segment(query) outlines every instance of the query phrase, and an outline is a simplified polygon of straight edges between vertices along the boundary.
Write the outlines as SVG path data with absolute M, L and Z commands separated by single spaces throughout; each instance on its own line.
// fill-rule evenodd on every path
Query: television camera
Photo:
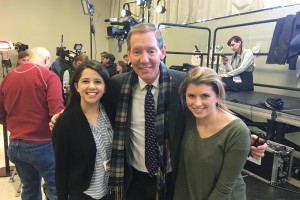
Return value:
M 127 37 L 129 32 L 134 25 L 141 23 L 141 21 L 135 19 L 131 16 L 130 15 L 127 19 L 121 22 L 115 21 L 111 21 L 108 19 L 105 20 L 105 22 L 110 22 L 110 26 L 107 27 L 107 36 L 114 38 L 116 38 L 118 41 L 119 52 L 121 51 L 121 47 Z M 120 26 L 124 28 L 118 28 L 114 26 Z
M 73 62 L 77 56 L 81 53 L 82 47 L 84 45 L 80 44 L 75 44 L 73 50 L 74 48 L 75 52 L 70 50 L 67 50 L 66 47 L 62 46 L 60 47 L 56 47 L 56 55 L 59 56 L 60 56 L 62 62 L 72 65 Z
M 17 52 L 18 50 L 18 54 L 20 51 L 25 51 L 30 48 L 29 47 L 29 46 L 20 42 L 18 42 L 14 44 L 14 48 Z

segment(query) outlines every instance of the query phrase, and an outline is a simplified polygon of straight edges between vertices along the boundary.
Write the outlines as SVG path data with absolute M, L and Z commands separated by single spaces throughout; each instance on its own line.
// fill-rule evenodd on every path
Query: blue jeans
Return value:
M 15 140 L 17 141 L 10 142 L 7 153 L 10 160 L 12 162 L 15 164 L 17 171 L 23 185 L 22 192 L 22 200 L 42 200 L 41 183 L 41 178 L 43 177 L 45 184 L 45 190 L 47 197 L 51 200 L 57 200 L 56 188 L 55 183 L 55 162 L 53 148 L 52 143 L 48 144 L 31 144 L 27 143 L 22 140 Z

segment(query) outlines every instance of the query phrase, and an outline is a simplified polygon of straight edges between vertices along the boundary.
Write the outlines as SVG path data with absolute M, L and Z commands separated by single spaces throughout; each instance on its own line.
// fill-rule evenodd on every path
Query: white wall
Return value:
M 234 35 L 238 35 L 242 37 L 244 41 L 244 48 L 251 48 L 257 44 L 261 46 L 261 53 L 268 53 L 273 34 L 276 23 L 268 23 L 270 24 L 265 24 L 234 28 L 218 31 L 216 44 L 224 44 L 224 53 L 233 53 L 226 44 L 229 38 Z M 297 70 L 300 69 L 300 59 L 298 59 L 297 68 L 296 70 L 289 70 L 287 65 L 274 65 L 266 64 L 266 56 L 260 56 L 255 58 L 256 68 L 254 72 L 254 82 L 263 84 L 283 86 L 296 88 L 300 79 L 296 77 Z M 184 28 L 170 28 L 162 30 L 167 47 L 167 51 L 193 52 L 195 44 L 203 51 L 206 51 L 208 34 L 204 31 Z M 260 21 L 279 18 L 291 14 L 296 14 L 300 9 L 300 5 L 297 6 L 285 7 L 278 9 L 269 10 L 246 15 L 243 15 L 205 22 L 191 25 L 196 26 L 201 26 L 210 28 L 212 32 L 212 36 L 213 38 L 214 31 L 217 27 Z M 191 63 L 191 56 L 179 55 L 171 55 L 167 55 L 167 66 L 176 65 L 181 65 L 184 63 Z M 300 98 L 300 93 L 284 90 L 279 90 L 261 87 L 255 87 L 255 90 L 270 93 L 292 96 Z M 299 145 L 300 145 L 300 132 L 288 133 L 285 138 Z
M 233 53 L 226 44 L 229 38 L 234 35 L 240 35 L 243 39 L 245 48 L 251 48 L 257 45 L 261 47 L 261 53 L 268 53 L 274 30 L 276 23 L 272 23 L 232 28 L 218 31 L 216 44 L 224 44 L 224 53 Z M 280 86 L 296 88 L 299 83 L 300 85 L 300 77 L 296 78 L 297 71 L 300 71 L 300 58 L 297 64 L 297 70 L 289 70 L 287 65 L 275 65 L 266 64 L 266 60 L 267 56 L 259 56 L 255 58 L 256 68 L 254 72 L 254 82 L 256 83 Z M 163 29 L 164 40 L 167 47 L 167 51 L 188 52 L 193 52 L 195 44 L 204 52 L 207 52 L 208 32 L 202 30 L 177 27 L 178 28 L 171 28 Z M 200 23 L 189 24 L 192 26 L 197 26 L 208 27 L 211 31 L 211 36 L 213 40 L 214 31 L 218 27 L 260 21 L 284 17 L 290 14 L 295 14 L 300 10 L 300 6 L 298 3 L 297 5 L 271 9 L 259 12 L 220 19 L 217 19 Z M 191 56 L 189 55 L 168 54 L 166 62 L 168 66 L 177 65 L 181 65 L 184 63 L 191 63 Z M 255 87 L 255 90 L 277 94 L 300 97 L 299 92 L 260 87 Z M 122 56 L 126 51 L 127 46 L 125 42 L 122 47 L 122 52 L 118 52 L 117 43 L 116 39 L 113 38 L 109 40 L 109 48 L 112 53 L 116 55 L 116 59 L 122 59 Z
M 244 48 L 251 48 L 259 44 L 261 48 L 261 53 L 268 53 L 274 30 L 276 23 L 269 23 L 267 24 L 255 25 L 221 30 L 217 32 L 217 39 L 216 44 L 224 44 L 224 53 L 233 53 L 226 44 L 229 38 L 234 35 L 238 35 L 242 37 L 244 41 Z M 296 88 L 300 79 L 296 77 L 297 70 L 288 70 L 288 65 L 274 65 L 266 64 L 266 56 L 260 56 L 255 58 L 256 68 L 254 72 L 254 82 L 264 84 L 282 86 Z M 208 35 L 205 31 L 183 28 L 170 28 L 162 30 L 167 47 L 167 51 L 193 52 L 195 43 L 202 51 L 206 52 Z M 256 13 L 231 17 L 194 24 L 192 26 L 201 26 L 210 28 L 212 32 L 212 38 L 216 28 L 219 27 L 231 25 L 279 18 L 291 14 L 296 14 L 300 9 L 300 5 L 295 6 L 285 7 L 278 9 L 274 9 Z M 182 63 L 191 63 L 191 56 L 179 55 L 167 55 L 167 66 L 176 65 L 182 65 Z M 255 90 L 298 97 L 300 97 L 299 92 L 294 92 L 283 90 L 275 90 L 267 88 L 255 87 Z M 297 69 L 300 70 L 300 63 L 298 60 Z
M 244 39 L 244 48 L 252 48 L 253 46 L 260 45 L 261 49 L 261 53 L 268 53 L 273 34 L 276 23 L 271 23 L 267 24 L 255 25 L 224 30 L 218 32 L 216 44 L 224 44 L 224 53 L 233 53 L 226 44 L 229 38 L 234 35 L 239 35 Z M 164 29 L 162 31 L 164 37 L 164 41 L 167 47 L 167 51 L 188 52 L 193 52 L 195 44 L 203 51 L 206 51 L 208 40 L 208 32 L 202 30 L 176 27 Z M 254 72 L 254 82 L 263 84 L 283 86 L 296 88 L 297 84 L 300 80 L 296 78 L 296 70 L 289 70 L 287 65 L 274 65 L 266 64 L 266 56 L 260 56 L 255 58 L 256 68 Z M 231 17 L 194 24 L 190 26 L 200 26 L 210 28 L 213 40 L 214 31 L 217 27 L 260 21 L 284 17 L 289 14 L 296 14 L 300 9 L 300 5 L 284 7 L 278 9 L 274 9 L 250 14 Z M 184 63 L 191 63 L 191 55 L 177 55 L 168 54 L 166 62 L 167 66 L 176 65 L 181 65 Z M 277 94 L 292 96 L 300 98 L 299 92 L 297 92 L 259 87 L 255 87 L 255 91 L 260 91 Z M 113 53 L 120 56 L 126 52 L 126 44 L 123 45 L 123 51 L 120 53 L 117 52 L 117 39 L 111 39 L 109 43 L 110 48 Z M 300 146 L 300 132 L 295 132 L 293 133 L 286 134 L 286 138 Z M 297 70 L 300 70 L 300 59 L 298 59 Z
M 55 57 L 56 47 L 61 46 L 61 35 L 64 35 L 64 45 L 69 49 L 73 51 L 74 43 L 83 43 L 83 49 L 90 57 L 90 18 L 88 15 L 84 15 L 80 0 L 8 0 L 0 0 L 0 5 L 1 9 L 0 14 L 0 40 L 6 40 L 16 42 L 21 42 L 29 45 L 30 48 L 40 46 L 47 48 L 51 53 L 53 61 Z M 93 38 L 93 54 L 92 56 L 94 60 L 96 51 L 97 53 L 97 59 L 99 59 L 99 53 L 104 50 L 108 51 L 108 41 L 106 38 L 106 30 L 107 24 L 103 20 L 109 17 L 110 1 L 106 0 L 91 0 L 95 8 L 94 21 L 96 32 L 96 50 Z M 11 64 L 16 65 L 16 61 L 17 51 L 9 51 L 8 55 L 14 63 Z

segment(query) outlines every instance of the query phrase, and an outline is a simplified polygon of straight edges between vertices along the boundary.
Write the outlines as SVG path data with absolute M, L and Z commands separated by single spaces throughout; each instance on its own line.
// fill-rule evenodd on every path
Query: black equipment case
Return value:
M 261 160 L 260 165 L 248 159 L 244 167 L 244 172 L 248 174 L 272 185 L 277 185 L 281 183 L 285 182 L 289 180 L 291 175 L 292 161 L 293 161 L 294 149 L 290 147 L 285 146 L 281 144 L 270 141 L 267 141 L 268 147 L 265 152 L 265 156 Z

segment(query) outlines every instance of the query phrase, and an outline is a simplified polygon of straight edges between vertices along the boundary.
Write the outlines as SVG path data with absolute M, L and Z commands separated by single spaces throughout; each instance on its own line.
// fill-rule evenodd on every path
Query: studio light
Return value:
M 136 0 L 137 5 L 139 6 L 143 6 L 145 4 L 145 0 Z
M 163 5 L 158 4 L 160 3 L 160 0 L 157 1 L 156 12 L 162 14 L 166 11 L 165 4 L 165 0 L 163 1 Z
M 126 17 L 131 16 L 130 6 L 129 3 L 125 3 L 123 6 L 123 10 L 121 11 L 121 15 L 122 17 Z M 127 10 L 126 8 L 127 5 Z
M 91 0 L 81 0 L 81 2 L 83 10 L 84 15 L 89 15 L 90 19 L 90 29 L 89 27 L 90 31 L 90 57 L 92 60 L 93 55 L 92 52 L 93 50 L 92 39 L 93 35 L 95 38 L 95 31 L 96 33 L 95 27 L 93 21 L 93 17 L 95 9 L 93 4 L 89 1 Z
M 10 49 L 9 42 L 7 41 L 0 41 L 0 51 L 6 50 Z
M 81 2 L 83 10 L 84 15 L 93 15 L 94 11 L 94 7 L 92 3 L 91 4 L 90 0 L 81 0 Z

